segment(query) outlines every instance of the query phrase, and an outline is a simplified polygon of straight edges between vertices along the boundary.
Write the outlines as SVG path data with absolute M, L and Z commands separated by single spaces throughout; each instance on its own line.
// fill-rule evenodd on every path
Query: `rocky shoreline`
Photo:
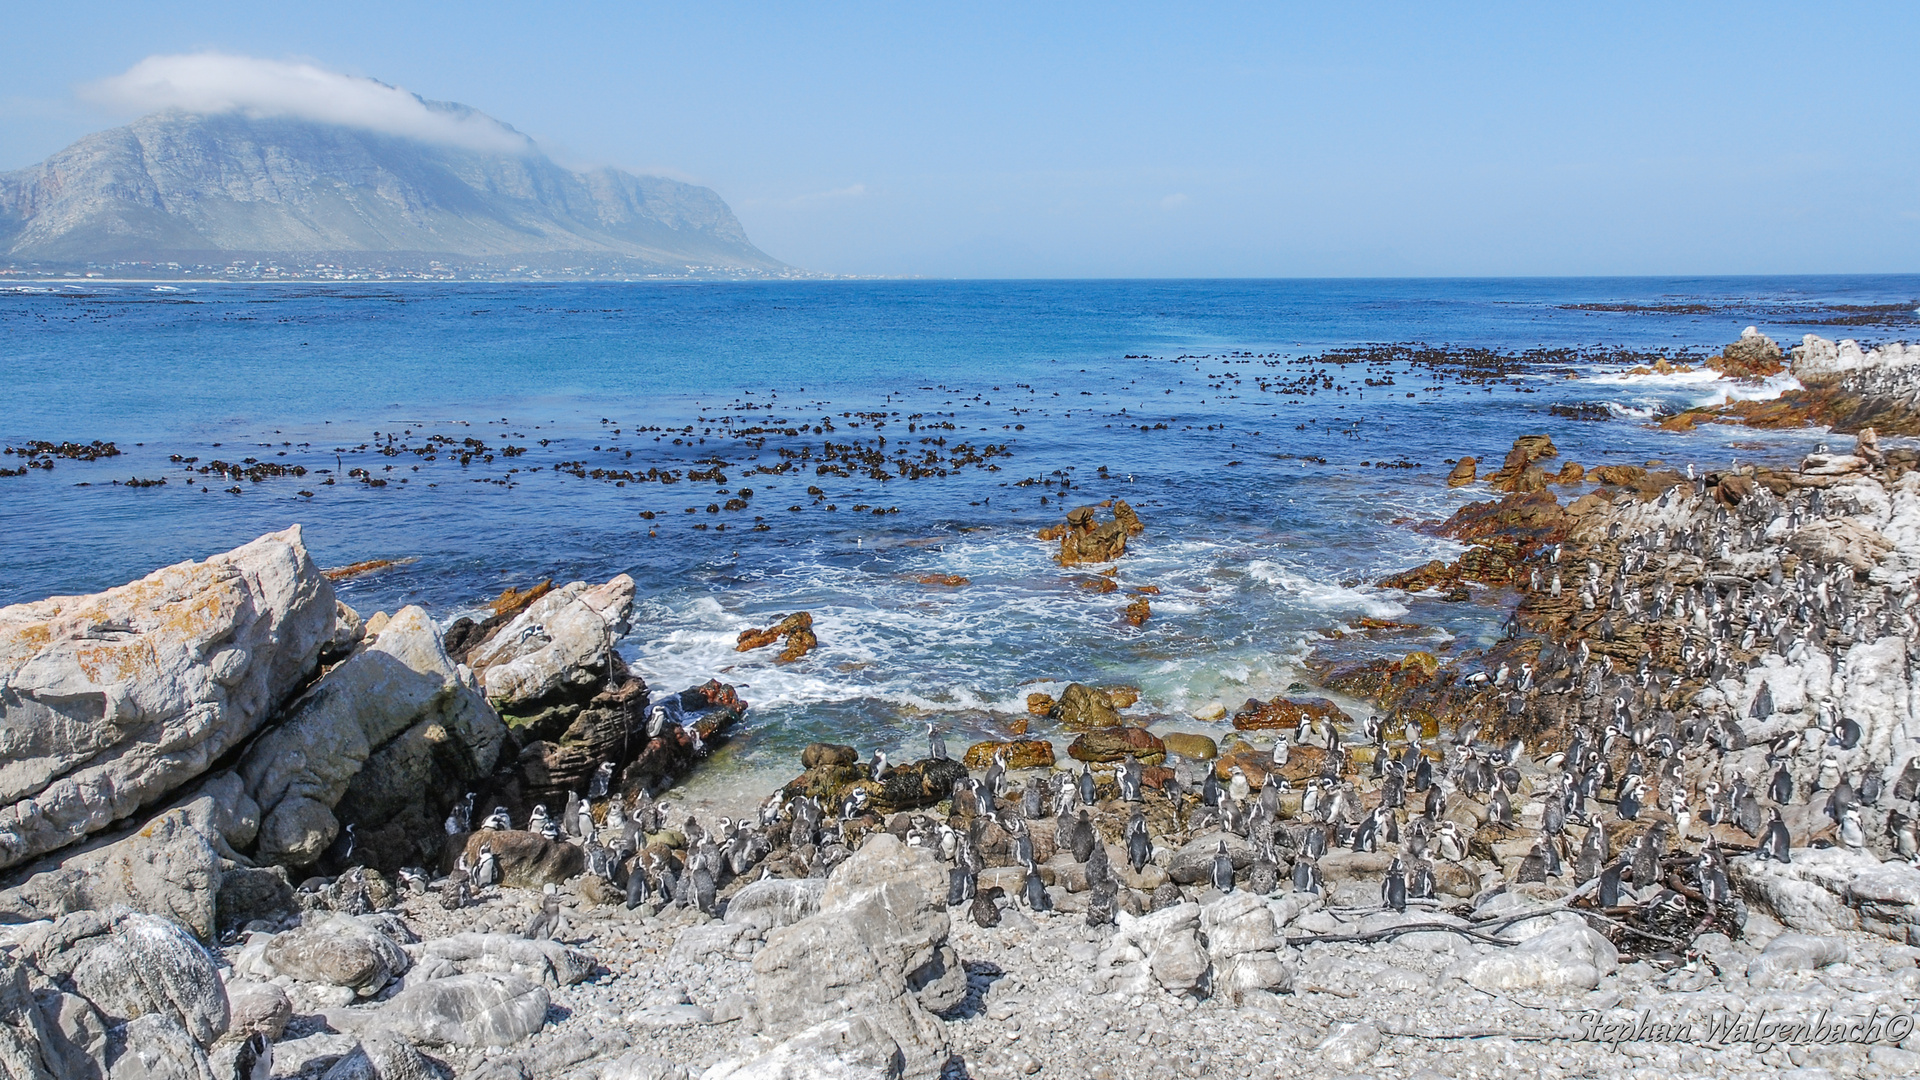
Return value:
M 1402 624 L 1366 625 L 1366 656 L 1327 649 L 1312 662 L 1321 687 L 1362 710 L 1304 694 L 1219 709 L 1207 734 L 1149 730 L 1124 714 L 1138 692 L 1077 684 L 1030 701 L 1003 739 L 948 750 L 936 726 L 913 761 L 826 743 L 807 747 L 791 781 L 741 817 L 689 814 L 675 787 L 744 725 L 750 705 L 717 679 L 673 694 L 645 685 L 616 649 L 635 606 L 631 579 L 507 590 L 484 618 L 440 626 L 418 607 L 364 618 L 337 600 L 294 528 L 103 593 L 0 608 L 0 993 L 0 1072 L 9 1077 L 625 1078 L 1430 1075 L 1908 1076 L 1920 1071 L 1920 700 L 1912 681 L 1920 634 L 1920 453 L 1882 444 L 1867 426 L 1844 454 L 1824 448 L 1793 464 L 1559 466 L 1549 436 L 1526 436 L 1487 477 L 1465 458 L 1448 481 L 1494 495 L 1428 527 L 1466 550 L 1380 583 L 1449 600 L 1511 596 L 1507 635 L 1483 650 L 1388 652 Z M 1794 353 L 1795 373 L 1843 369 L 1849 414 L 1896 419 L 1911 352 L 1808 345 Z M 1111 565 L 1148 526 L 1119 502 L 1075 509 L 1044 535 L 1065 567 Z M 801 663 L 816 639 L 800 612 L 738 641 Z M 1723 358 L 1745 375 L 1785 357 L 1745 338 Z

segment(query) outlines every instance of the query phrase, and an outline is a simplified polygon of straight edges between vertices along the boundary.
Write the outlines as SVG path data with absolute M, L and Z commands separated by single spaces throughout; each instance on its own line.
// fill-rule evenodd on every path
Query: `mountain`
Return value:
M 783 275 L 796 272 L 753 246 L 727 204 L 709 188 L 607 168 L 575 173 L 554 163 L 514 129 L 463 106 L 428 101 L 429 107 L 493 126 L 501 135 L 482 149 L 294 118 L 164 112 L 85 137 L 37 166 L 0 174 L 0 262 L 60 266 L 154 263 L 223 266 L 242 260 L 402 269 L 438 264 L 497 272 L 556 270 L 589 264 L 606 274 Z

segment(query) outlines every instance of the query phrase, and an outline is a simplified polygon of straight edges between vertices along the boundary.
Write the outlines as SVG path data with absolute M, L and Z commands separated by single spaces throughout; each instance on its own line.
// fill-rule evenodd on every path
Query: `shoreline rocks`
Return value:
M 11 753 L 0 769 L 0 870 L 61 849 L 163 801 L 261 729 L 282 700 L 308 678 L 335 629 L 335 601 L 331 587 L 311 560 L 296 526 L 200 562 L 184 562 L 90 597 L 59 597 L 0 609 L 0 680 L 8 689 L 0 720 Z

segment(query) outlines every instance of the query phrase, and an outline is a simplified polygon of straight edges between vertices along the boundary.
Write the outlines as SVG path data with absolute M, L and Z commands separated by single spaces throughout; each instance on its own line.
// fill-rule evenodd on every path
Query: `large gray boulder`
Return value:
M 1456 962 L 1442 973 L 1442 981 L 1456 978 L 1490 994 L 1518 989 L 1564 994 L 1591 990 L 1599 986 L 1601 979 L 1618 968 L 1618 953 L 1610 941 L 1593 929 L 1578 915 L 1562 912 L 1540 918 L 1548 921 L 1543 930 L 1518 945 Z
M 321 1080 L 437 1080 L 440 1074 L 410 1042 L 389 1032 L 373 1031 L 364 1036 L 356 1047 L 327 1070 Z
M 88 1000 L 109 1022 L 124 1022 L 151 1015 L 163 1016 L 205 1049 L 228 1030 L 229 1009 L 225 991 L 211 955 L 178 925 L 160 917 L 122 911 L 114 916 L 109 934 L 91 941 L 66 980 L 74 992 Z
M 148 1013 L 110 1031 L 107 1055 L 109 1080 L 216 1080 L 205 1050 L 172 1017 Z
M 581 950 L 547 939 L 529 939 L 510 934 L 466 932 L 425 941 L 415 949 L 419 960 L 435 959 L 448 961 L 458 973 L 494 972 L 511 973 L 555 989 L 577 983 L 591 976 L 596 966 L 594 958 Z
M 611 645 L 626 629 L 635 593 L 635 582 L 624 573 L 597 587 L 577 581 L 547 593 L 467 655 L 467 662 L 480 675 L 488 698 L 505 708 L 546 698 L 564 690 L 590 687 L 605 679 Z
M 297 526 L 208 559 L 169 566 L 129 584 L 86 596 L 57 597 L 0 610 L 0 790 L 0 869 L 76 843 L 166 798 L 255 733 L 283 699 L 307 677 L 333 631 L 336 603 L 331 588 L 309 557 Z
M 60 1037 L 57 1027 L 49 1022 L 28 988 L 25 968 L 5 953 L 0 951 L 0 1080 L 47 1080 L 68 1075 L 69 1064 L 54 1053 Z
M 0 892 L 0 920 L 24 922 L 57 917 L 81 910 L 104 910 L 117 905 L 169 918 L 183 925 L 204 940 L 212 939 L 216 924 L 217 899 L 223 876 L 223 862 L 215 847 L 220 838 L 183 809 L 167 810 L 134 834 L 113 843 L 72 854 L 43 871 L 33 873 L 18 886 Z
M 236 769 L 261 810 L 256 858 L 298 866 L 313 864 L 339 834 L 343 817 L 368 835 L 385 830 L 396 840 L 390 853 L 378 850 L 379 837 L 361 836 L 376 857 L 365 860 L 392 871 L 403 861 L 425 861 L 417 843 L 440 844 L 442 804 L 427 805 L 427 799 L 455 800 L 467 782 L 490 773 L 506 735 L 505 726 L 481 694 L 471 675 L 448 658 L 434 622 L 420 608 L 408 606 L 392 617 L 370 643 L 323 676 L 287 712 L 286 718 L 252 745 Z
M 351 917 L 342 915 L 273 936 L 262 951 L 262 960 L 275 974 L 301 982 L 349 988 L 362 997 L 377 993 L 411 967 L 410 956 L 387 935 Z
M 1733 886 L 1748 903 L 1791 929 L 1814 935 L 1835 935 L 1847 930 L 1863 930 L 1883 935 L 1904 944 L 1920 945 L 1920 869 L 1902 861 L 1883 862 L 1868 852 L 1834 848 L 1795 849 L 1789 863 L 1744 858 L 1733 860 L 1729 867 Z
M 946 874 L 932 856 L 885 833 L 876 835 L 832 872 L 816 914 L 773 932 L 753 963 L 753 988 L 764 1033 L 775 1040 L 830 1044 L 839 1059 L 886 1064 L 885 1073 L 911 1080 L 929 1080 L 940 1075 L 951 1054 L 942 1025 L 924 1003 L 921 991 L 933 984 L 944 997 L 947 971 L 960 969 L 946 944 L 950 926 L 945 906 Z M 818 1056 L 796 1044 L 781 1060 Z M 724 1066 L 744 1075 L 761 1075 L 744 1061 Z
M 362 1026 L 368 1032 L 382 1030 L 401 1035 L 417 1043 L 469 1047 L 510 1045 L 542 1029 L 551 1000 L 545 987 L 514 974 L 472 973 L 427 981 L 404 989 L 371 1015 L 329 1014 L 335 1026 Z

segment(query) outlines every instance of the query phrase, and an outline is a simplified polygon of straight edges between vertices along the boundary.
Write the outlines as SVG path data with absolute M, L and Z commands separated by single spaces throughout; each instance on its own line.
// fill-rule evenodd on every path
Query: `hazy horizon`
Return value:
M 769 10 L 740 6 L 577 9 L 565 21 L 491 4 L 444 13 L 351 3 L 291 13 L 249 4 L 201 3 L 174 10 L 103 4 L 83 34 L 52 9 L 13 11 L 0 56 L 0 170 L 31 166 L 83 136 L 164 105 L 275 110 L 426 138 L 511 151 L 519 134 L 418 108 L 410 95 L 465 104 L 496 118 L 569 167 L 606 164 L 710 185 L 728 202 L 759 249 L 793 266 L 829 273 L 935 278 L 1329 278 L 1746 277 L 1920 272 L 1915 91 L 1877 73 L 1897 70 L 1920 11 L 1865 3 L 1830 12 L 1733 5 L 1545 13 L 1510 5 L 1459 13 L 1407 6 L 1334 13 L 1249 7 L 1170 15 L 1136 8 L 976 9 L 963 16 L 858 6 Z

